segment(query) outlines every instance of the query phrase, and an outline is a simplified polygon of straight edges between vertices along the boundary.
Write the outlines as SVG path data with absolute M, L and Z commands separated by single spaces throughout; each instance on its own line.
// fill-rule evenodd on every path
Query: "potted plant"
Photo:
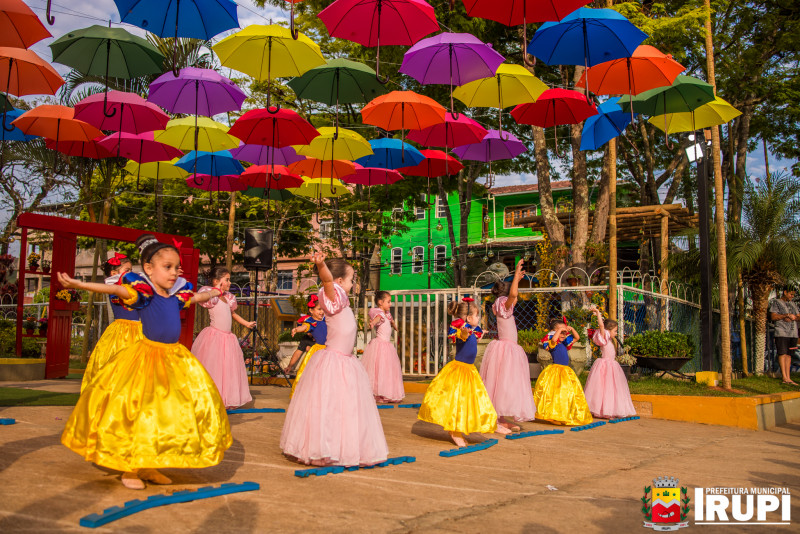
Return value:
M 635 357 L 637 366 L 657 370 L 673 372 L 678 371 L 694 357 L 694 346 L 692 341 L 687 335 L 675 332 L 648 331 L 625 339 L 625 344 L 629 353 Z
M 58 291 L 55 296 L 55 299 L 70 304 L 69 308 L 75 309 L 77 310 L 80 305 L 80 295 L 78 291 L 74 289 L 66 289 L 66 288 Z
M 27 256 L 27 262 L 28 266 L 31 271 L 37 271 L 39 267 L 39 263 L 41 259 L 41 255 L 34 252 Z
M 24 318 L 23 325 L 24 330 L 25 329 L 26 333 L 30 335 L 34 334 L 35 330 L 37 326 L 37 320 L 32 316 L 28 316 Z
M 39 334 L 44 336 L 47 332 L 48 324 L 48 319 L 47 317 L 43 317 L 38 320 L 38 322 Z
M 48 260 L 42 260 L 41 262 L 42 272 L 47 273 L 49 273 L 51 268 L 51 262 Z
M 627 379 L 630 380 L 631 368 L 632 365 L 636 364 L 637 360 L 624 349 L 620 350 L 615 359 L 620 365 Z

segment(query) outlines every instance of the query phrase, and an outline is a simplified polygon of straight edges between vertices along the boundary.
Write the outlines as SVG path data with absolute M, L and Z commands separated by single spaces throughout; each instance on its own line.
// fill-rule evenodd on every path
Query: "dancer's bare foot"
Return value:
M 137 490 L 141 490 L 145 489 L 145 485 L 144 481 L 139 478 L 136 473 L 132 472 L 126 472 L 122 474 L 121 480 L 124 486 L 129 489 Z
M 154 469 L 141 469 L 137 471 L 138 477 L 143 480 L 149 482 L 156 484 L 165 485 L 171 484 L 172 480 Z
M 458 447 L 466 447 L 467 443 L 463 436 L 463 434 L 458 432 L 450 432 L 450 434 L 451 438 Z
M 495 432 L 499 434 L 510 434 L 513 432 L 512 431 L 501 423 L 498 423 L 496 427 L 496 428 Z
M 498 426 L 502 425 L 504 427 L 508 429 L 513 432 L 520 432 L 522 428 L 518 425 L 505 419 L 506 418 L 501 418 L 499 419 L 498 420 Z

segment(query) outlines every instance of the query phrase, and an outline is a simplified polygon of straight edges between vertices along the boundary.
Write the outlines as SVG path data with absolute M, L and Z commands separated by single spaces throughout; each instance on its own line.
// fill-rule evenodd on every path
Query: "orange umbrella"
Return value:
M 635 50 L 631 57 L 618 59 L 598 64 L 586 70 L 575 87 L 585 87 L 587 73 L 589 77 L 589 89 L 594 93 L 600 95 L 618 95 L 627 94 L 636 95 L 647 90 L 671 85 L 679 74 L 685 70 L 683 66 L 672 59 L 672 55 L 664 54 L 654 47 L 646 45 L 640 45 Z
M 65 82 L 52 66 L 31 50 L 7 47 L 0 47 L 0 91 L 19 96 L 42 94 L 54 94 Z
M 39 41 L 52 36 L 32 10 L 21 0 L 0 0 L 0 46 L 6 47 L 27 48 Z
M 80 141 L 87 142 L 104 135 L 100 130 L 82 121 L 74 119 L 74 109 L 69 107 L 57 105 L 40 105 L 20 115 L 12 124 L 28 135 L 35 135 L 55 140 L 57 144 L 62 141 Z
M 387 94 L 379 96 L 364 106 L 361 112 L 364 123 L 376 126 L 388 131 L 397 130 L 421 130 L 444 122 L 446 112 L 445 108 L 432 99 L 411 91 L 393 91 Z
M 355 174 L 356 170 L 354 162 L 344 160 L 322 160 L 314 158 L 307 158 L 307 159 L 293 163 L 288 166 L 289 171 L 296 174 L 313 178 L 339 178 Z

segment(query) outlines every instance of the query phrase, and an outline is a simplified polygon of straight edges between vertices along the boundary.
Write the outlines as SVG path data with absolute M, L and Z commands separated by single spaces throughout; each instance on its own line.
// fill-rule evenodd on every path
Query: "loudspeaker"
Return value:
M 268 270 L 272 268 L 273 262 L 273 231 L 268 229 L 251 229 L 247 228 L 245 234 L 244 267 L 249 270 Z

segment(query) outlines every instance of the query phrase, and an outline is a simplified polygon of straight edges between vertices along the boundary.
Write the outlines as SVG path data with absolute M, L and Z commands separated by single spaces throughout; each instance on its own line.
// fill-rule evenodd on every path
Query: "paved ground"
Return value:
M 380 410 L 391 456 L 416 456 L 414 464 L 302 479 L 293 476 L 298 466 L 282 457 L 278 444 L 284 414 L 231 415 L 234 443 L 219 466 L 202 470 L 164 470 L 176 483 L 167 487 L 151 486 L 140 492 L 124 489 L 117 475 L 85 462 L 58 442 L 71 407 L 22 407 L 1 409 L 0 417 L 17 418 L 18 424 L 0 427 L 0 532 L 85 532 L 77 523 L 82 516 L 154 494 L 227 482 L 255 481 L 262 485 L 259 491 L 148 510 L 100 528 L 98 532 L 152 533 L 369 532 L 487 532 L 543 533 L 602 532 L 644 532 L 639 498 L 655 476 L 676 476 L 684 486 L 777 486 L 790 488 L 794 496 L 792 516 L 796 523 L 789 527 L 762 526 L 728 527 L 690 525 L 689 531 L 716 532 L 796 532 L 800 516 L 800 425 L 790 425 L 768 432 L 647 419 L 605 426 L 586 431 L 500 442 L 488 450 L 451 458 L 439 457 L 438 452 L 452 447 L 439 428 L 416 420 L 416 409 Z M 271 386 L 253 387 L 257 407 L 287 407 L 288 389 Z M 77 391 L 78 380 L 28 384 L 38 388 Z M 543 424 L 526 424 L 524 430 L 553 428 Z M 420 402 L 422 395 L 412 394 L 406 402 Z

